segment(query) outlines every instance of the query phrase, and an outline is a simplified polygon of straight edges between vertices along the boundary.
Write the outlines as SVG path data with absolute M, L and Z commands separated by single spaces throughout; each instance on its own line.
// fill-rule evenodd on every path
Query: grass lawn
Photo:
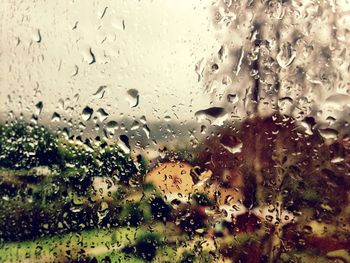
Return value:
M 140 229 L 124 227 L 126 228 L 106 229 L 97 229 L 84 231 L 77 233 L 71 233 L 59 236 L 47 237 L 30 241 L 3 243 L 0 248 L 0 262 L 50 262 L 60 260 L 64 260 L 69 253 L 74 258 L 82 248 L 85 251 L 87 255 L 94 256 L 98 259 L 101 259 L 107 255 L 111 257 L 112 262 L 118 261 L 129 262 L 143 262 L 130 255 L 125 255 L 119 250 L 124 246 L 133 244 L 138 235 L 146 231 L 145 229 L 139 228 Z

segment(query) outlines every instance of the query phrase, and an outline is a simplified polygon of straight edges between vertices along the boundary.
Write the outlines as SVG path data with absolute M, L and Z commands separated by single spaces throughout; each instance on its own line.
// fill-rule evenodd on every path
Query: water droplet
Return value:
M 74 25 L 72 26 L 72 30 L 73 30 L 77 29 L 79 22 L 80 21 L 75 21 Z
M 41 36 L 40 30 L 39 29 L 35 29 L 32 35 L 33 42 L 34 41 L 38 43 L 40 43 L 42 39 Z
M 328 121 L 330 127 L 332 125 L 336 122 L 336 118 L 332 117 L 333 116 L 329 116 L 325 119 Z
M 229 102 L 233 104 L 237 103 L 238 101 L 239 100 L 237 95 L 235 94 L 228 94 L 227 97 L 228 102 Z
M 38 124 L 38 116 L 33 114 L 31 117 L 31 123 L 36 124 Z
M 304 121 L 302 121 L 301 124 L 302 127 L 305 128 L 305 133 L 309 135 L 312 135 L 313 133 L 312 128 L 310 124 Z
M 41 101 L 39 102 L 35 105 L 36 109 L 36 114 L 37 116 L 41 114 L 43 107 L 43 102 Z
M 227 119 L 228 115 L 228 114 L 224 108 L 218 107 L 212 107 L 207 109 L 198 111 L 195 114 L 196 117 L 198 122 L 200 122 L 204 120 L 208 120 L 211 124 L 220 126 L 224 124 L 222 123 Z
M 164 117 L 164 121 L 168 122 L 171 121 L 171 117 L 167 115 L 167 116 Z
M 240 58 L 237 65 L 236 71 L 236 75 L 237 77 L 242 67 L 242 64 L 244 56 L 244 49 L 242 46 L 241 51 L 241 53 Z
M 130 154 L 130 150 L 129 139 L 126 135 L 121 135 L 119 138 L 118 145 L 125 154 Z
M 322 137 L 327 140 L 332 140 L 333 138 L 333 140 L 337 139 L 338 133 L 338 131 L 330 128 L 325 128 L 327 129 L 319 129 L 319 132 Z
M 243 145 L 242 143 L 239 143 L 234 146 L 229 146 L 222 144 L 221 145 L 227 150 L 231 153 L 233 154 L 240 153 L 242 149 Z
M 276 58 L 277 61 L 279 65 L 283 68 L 285 68 L 289 66 L 294 60 L 296 56 L 296 52 L 293 48 L 291 44 L 288 41 L 287 43 L 283 43 L 280 48 L 280 50 Z
M 117 128 L 118 130 L 118 123 L 115 121 L 110 121 L 106 124 L 106 128 L 108 132 L 114 133 Z
M 56 112 L 54 112 L 51 118 L 51 121 L 54 122 L 60 122 L 61 118 L 60 114 L 59 114 Z
M 336 157 L 332 159 L 331 162 L 332 163 L 340 163 L 344 161 L 344 158 L 340 157 Z
M 96 62 L 95 56 L 90 47 L 86 47 L 84 48 L 83 48 L 81 52 L 83 57 L 83 60 L 90 65 Z
M 79 67 L 76 65 L 75 64 L 72 72 L 71 77 L 73 77 L 77 75 L 79 71 Z
M 99 87 L 98 90 L 92 95 L 100 99 L 102 99 L 104 96 L 107 86 L 103 85 Z
M 222 84 L 227 86 L 232 84 L 232 78 L 231 80 L 230 76 L 226 75 L 223 75 L 222 80 Z
M 83 109 L 82 114 L 82 118 L 84 121 L 88 121 L 91 117 L 93 113 L 93 109 L 87 106 Z
M 143 115 L 140 119 L 140 121 L 142 124 L 146 124 L 147 122 L 147 120 L 145 116 Z
M 69 129 L 66 127 L 62 129 L 64 130 L 61 131 L 62 136 L 63 136 L 67 139 L 69 139 L 70 133 Z
M 18 37 L 16 37 L 15 40 L 15 45 L 17 46 L 21 43 L 21 39 Z
M 64 110 L 65 104 L 63 99 L 59 99 L 58 104 L 59 109 Z
M 197 62 L 195 66 L 195 71 L 198 76 L 198 82 L 200 82 L 203 76 L 204 69 L 203 64 L 204 58 L 203 58 Z
M 150 130 L 148 126 L 146 125 L 144 125 L 142 129 L 145 133 L 148 139 L 150 138 Z
M 140 126 L 139 123 L 140 122 L 134 121 L 131 126 L 131 130 L 135 130 L 139 129 Z
M 138 106 L 139 102 L 139 94 L 138 90 L 134 89 L 130 89 L 127 91 L 127 95 L 126 100 L 128 101 L 131 108 L 136 107 Z
M 311 226 L 307 225 L 306 224 L 303 228 L 303 232 L 306 234 L 312 234 L 313 232 L 313 230 Z
M 110 115 L 102 108 L 100 108 L 96 111 L 97 115 L 97 116 L 100 122 L 102 122 Z
M 75 102 L 78 102 L 79 98 L 79 94 L 77 94 L 79 93 L 75 94 L 73 98 L 75 99 Z
M 112 25 L 115 29 L 120 30 L 125 30 L 125 23 L 124 19 L 123 19 L 119 17 L 116 17 L 112 19 Z
M 293 107 L 293 99 L 289 97 L 284 97 L 278 100 L 278 105 L 279 111 L 283 114 L 287 115 L 291 114 Z
M 106 13 L 106 12 L 108 8 L 107 6 L 105 7 L 101 10 L 99 11 L 97 15 L 98 15 L 99 19 L 102 19 Z
M 216 63 L 214 63 L 211 67 L 212 72 L 214 73 L 218 71 L 219 69 L 219 65 Z

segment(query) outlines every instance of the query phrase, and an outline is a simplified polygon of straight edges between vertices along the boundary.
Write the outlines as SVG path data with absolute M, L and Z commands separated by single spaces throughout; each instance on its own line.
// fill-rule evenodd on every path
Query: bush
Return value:
M 176 216 L 179 223 L 179 225 L 182 229 L 182 230 L 191 236 L 193 236 L 196 232 L 196 230 L 207 227 L 206 226 L 207 216 L 201 208 L 202 207 L 194 206 L 185 206 L 184 208 L 180 209 L 180 210 Z
M 194 254 L 190 252 L 187 251 L 183 253 L 182 257 L 180 262 L 183 263 L 194 263 L 196 259 L 196 258 L 195 254 Z
M 80 170 L 91 175 L 96 175 L 98 172 L 98 165 L 96 159 L 96 154 L 93 152 L 87 150 L 84 146 L 71 143 L 64 141 L 60 141 L 58 149 L 61 157 L 60 164 L 60 168 L 63 170 Z
M 204 206 L 210 206 L 214 204 L 214 202 L 206 195 L 208 194 L 202 193 L 195 193 L 192 197 L 197 204 L 197 205 Z
M 162 197 L 157 196 L 150 199 L 150 204 L 151 212 L 153 219 L 164 221 L 165 221 L 168 219 L 169 219 L 171 212 L 171 207 L 165 203 L 165 202 Z
M 138 226 L 143 222 L 145 221 L 144 212 L 140 206 L 140 204 L 136 202 L 129 202 L 124 205 L 122 212 L 121 210 L 119 221 L 120 219 L 121 224 L 125 225 L 134 226 Z
M 134 184 L 142 182 L 142 173 L 141 169 L 138 169 L 132 159 L 120 151 L 119 147 L 113 146 L 107 146 L 98 156 L 97 158 L 101 164 L 100 169 L 100 174 L 103 176 L 115 176 L 121 184 L 128 185 L 133 182 Z
M 152 261 L 153 259 L 156 255 L 157 250 L 161 244 L 159 235 L 158 235 L 154 233 L 146 233 L 137 238 L 135 246 L 135 255 L 147 261 Z
M 83 146 L 60 140 L 58 150 L 61 157 L 60 164 L 62 187 L 65 183 L 67 187 L 70 187 L 77 192 L 81 194 L 85 194 L 90 187 L 92 182 L 92 177 L 99 175 L 99 169 L 98 164 L 96 160 L 96 153 L 89 151 Z
M 17 121 L 8 123 L 0 127 L 0 166 L 11 169 L 29 169 L 38 166 L 48 166 L 59 163 L 60 157 L 58 150 L 57 138 L 47 129 L 42 126 L 34 124 L 30 124 L 20 121 Z

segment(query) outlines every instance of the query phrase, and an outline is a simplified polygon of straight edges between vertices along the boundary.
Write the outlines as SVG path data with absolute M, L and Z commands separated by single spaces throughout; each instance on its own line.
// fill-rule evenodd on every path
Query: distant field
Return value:
M 79 253 L 83 251 L 86 256 L 91 260 L 95 257 L 99 263 L 103 260 L 106 256 L 113 262 L 144 262 L 143 260 L 133 255 L 132 253 L 128 254 L 121 250 L 127 246 L 133 246 L 137 238 L 141 235 L 150 231 L 144 228 L 126 227 L 122 228 L 98 229 L 81 231 L 76 233 L 71 233 L 63 235 L 42 238 L 30 241 L 3 243 L 0 248 L 0 262 L 70 262 L 77 259 Z M 172 259 L 176 256 L 176 247 L 168 246 L 161 246 L 157 251 L 157 255 L 153 262 L 163 262 Z M 154 227 L 160 232 L 166 231 L 162 225 L 158 225 Z
M 110 229 L 106 230 L 102 229 L 89 230 L 78 233 L 71 233 L 60 236 L 47 237 L 31 241 L 4 243 L 0 249 L 0 262 L 19 262 L 54 261 L 58 259 L 63 259 L 68 256 L 67 251 L 71 249 L 71 255 L 77 254 L 79 250 L 83 249 L 88 255 L 103 259 L 102 258 L 107 255 L 116 259 L 124 257 L 125 260 L 132 259 L 134 263 L 136 259 L 119 251 L 123 246 L 132 244 L 135 240 L 136 236 L 145 230 L 131 228 L 121 228 L 117 229 Z

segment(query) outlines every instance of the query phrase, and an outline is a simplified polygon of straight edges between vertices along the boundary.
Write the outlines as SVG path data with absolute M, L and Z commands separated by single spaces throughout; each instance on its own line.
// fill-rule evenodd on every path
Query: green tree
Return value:
M 80 145 L 69 142 L 64 140 L 60 140 L 59 147 L 59 154 L 61 158 L 59 165 L 62 172 L 62 179 L 64 183 L 71 187 L 75 190 L 83 194 L 91 185 L 93 177 L 99 175 L 99 166 L 97 161 L 95 152 L 87 149 L 84 145 Z
M 60 158 L 58 150 L 57 137 L 45 127 L 35 124 L 31 124 L 20 121 L 13 121 L 15 122 L 10 122 L 0 127 L 0 166 L 10 169 L 29 169 L 38 166 L 48 166 L 57 164 Z
M 97 157 L 100 164 L 100 172 L 101 176 L 107 176 L 114 177 L 121 183 L 125 185 L 133 184 L 138 186 L 142 182 L 144 171 L 143 166 L 141 161 L 140 168 L 134 163 L 130 156 L 127 155 L 122 152 L 119 147 L 115 146 L 107 146 Z

